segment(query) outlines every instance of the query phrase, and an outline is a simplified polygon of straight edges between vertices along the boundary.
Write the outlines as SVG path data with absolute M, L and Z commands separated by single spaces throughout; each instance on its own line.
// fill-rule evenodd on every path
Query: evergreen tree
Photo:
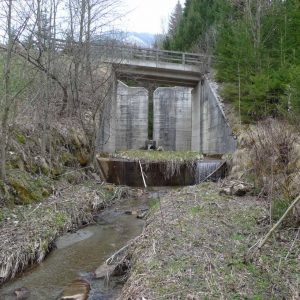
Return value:
M 163 47 L 170 50 L 208 52 L 212 50 L 215 56 L 215 67 L 217 71 L 217 79 L 222 83 L 224 99 L 233 103 L 237 108 L 243 121 L 250 122 L 271 116 L 277 116 L 283 112 L 291 112 L 300 114 L 300 4 L 299 0 L 253 0 L 249 1 L 243 0 L 186 0 L 182 16 L 174 34 L 169 36 L 164 40 Z
M 178 1 L 173 12 L 170 17 L 169 24 L 168 36 L 172 36 L 171 37 L 175 35 L 181 19 L 182 17 L 183 11 L 182 6 L 180 2 L 181 1 Z

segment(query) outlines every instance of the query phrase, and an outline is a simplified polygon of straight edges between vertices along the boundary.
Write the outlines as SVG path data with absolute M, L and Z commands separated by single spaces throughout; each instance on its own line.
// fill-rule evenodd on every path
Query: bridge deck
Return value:
M 108 53 L 105 59 L 115 65 L 119 77 L 135 76 L 143 80 L 149 80 L 169 84 L 188 86 L 193 87 L 197 85 L 203 74 L 207 72 L 209 64 L 209 57 L 200 54 L 186 53 L 174 51 L 169 51 L 154 49 L 122 47 L 116 47 L 103 52 Z
M 90 46 L 92 56 L 96 58 L 99 57 L 105 62 L 111 63 L 115 66 L 116 70 L 120 77 L 129 76 L 137 76 L 144 80 L 153 80 L 159 82 L 192 87 L 197 85 L 203 74 L 207 72 L 210 64 L 210 56 L 201 54 L 180 52 L 176 51 L 169 51 L 157 49 L 135 47 L 121 46 L 111 41 L 110 43 L 100 44 L 95 43 Z M 63 40 L 56 40 L 56 46 L 61 49 L 71 47 L 72 50 L 80 47 L 79 44 L 75 42 L 69 43 Z M 81 47 L 86 47 L 83 43 Z

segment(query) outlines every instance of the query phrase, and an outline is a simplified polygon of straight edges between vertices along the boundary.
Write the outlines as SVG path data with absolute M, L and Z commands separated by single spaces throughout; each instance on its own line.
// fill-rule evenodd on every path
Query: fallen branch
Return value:
M 146 188 L 147 188 L 146 182 L 145 179 L 144 174 L 140 160 L 139 159 L 139 163 L 142 177 L 145 189 Z
M 300 194 L 290 205 L 282 216 L 278 221 L 269 231 L 265 236 L 263 239 L 262 239 L 249 249 L 250 250 L 257 245 L 257 250 L 261 250 L 261 249 L 265 244 L 268 240 L 269 238 L 272 234 L 279 226 L 283 221 L 289 213 L 295 206 L 299 201 L 300 199 Z
M 110 265 L 114 260 L 116 256 L 117 256 L 130 246 L 139 238 L 141 237 L 139 236 L 133 239 L 127 244 L 112 255 L 108 258 L 105 262 L 106 265 Z
M 221 164 L 212 172 L 202 180 L 199 182 L 199 184 L 205 182 L 207 180 L 212 176 L 226 164 L 226 161 L 225 161 Z

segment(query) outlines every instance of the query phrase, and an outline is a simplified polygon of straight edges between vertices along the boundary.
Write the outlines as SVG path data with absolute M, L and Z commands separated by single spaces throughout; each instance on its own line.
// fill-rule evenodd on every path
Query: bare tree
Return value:
M 3 16 L 4 20 L 4 28 L 2 28 L 5 32 L 4 36 L 5 46 L 0 47 L 5 50 L 3 58 L 4 58 L 3 83 L 3 95 L 1 101 L 1 147 L 0 176 L 2 180 L 6 180 L 6 152 L 9 136 L 9 120 L 11 112 L 14 111 L 16 104 L 16 100 L 19 95 L 23 90 L 24 86 L 16 90 L 13 90 L 11 84 L 11 75 L 13 59 L 15 49 L 17 41 L 20 36 L 24 30 L 27 24 L 29 17 L 25 15 L 25 18 L 21 20 L 18 17 L 19 11 L 16 11 L 16 4 L 14 4 L 12 0 L 9 0 L 2 2 L 2 11 L 7 13 Z

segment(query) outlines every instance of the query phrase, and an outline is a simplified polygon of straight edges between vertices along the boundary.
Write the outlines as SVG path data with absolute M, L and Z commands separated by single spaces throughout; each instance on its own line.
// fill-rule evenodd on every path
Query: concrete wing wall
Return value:
M 148 137 L 148 92 L 145 88 L 139 87 L 129 87 L 122 82 L 118 81 L 117 94 L 117 109 L 116 113 L 117 117 L 116 122 L 116 150 L 137 149 L 144 147 L 146 141 Z
M 216 94 L 211 87 L 208 80 L 204 78 L 193 91 L 192 104 L 192 126 L 193 130 L 192 135 L 192 150 L 196 151 L 200 151 L 207 154 L 218 154 L 235 152 L 236 146 L 236 141 L 228 124 Z
M 154 93 L 153 101 L 154 109 L 154 118 L 153 139 L 157 142 L 157 146 L 161 146 L 166 150 L 191 150 L 191 88 L 175 87 L 171 88 L 167 87 L 165 88 L 158 88 Z

